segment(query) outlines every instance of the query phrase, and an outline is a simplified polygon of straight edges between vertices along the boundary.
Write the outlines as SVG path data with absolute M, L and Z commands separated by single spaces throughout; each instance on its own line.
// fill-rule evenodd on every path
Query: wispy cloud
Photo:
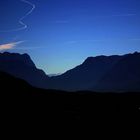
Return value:
M 13 42 L 5 44 L 0 45 L 0 51 L 5 50 L 13 49 L 15 47 L 20 44 L 24 42 L 25 41 L 19 41 L 17 42 Z
M 14 32 L 24 30 L 29 27 L 28 26 L 28 25 L 24 23 L 24 21 L 23 20 L 29 15 L 33 12 L 36 7 L 36 5 L 32 3 L 27 0 L 19 0 L 22 2 L 29 5 L 30 6 L 31 6 L 30 10 L 29 11 L 28 10 L 26 14 L 25 12 L 25 15 L 20 18 L 18 22 L 18 23 L 22 26 L 18 28 L 18 27 L 14 29 L 6 30 L 0 30 L 0 32 L 6 33 L 7 32 Z M 11 46 L 6 46 L 9 47 Z

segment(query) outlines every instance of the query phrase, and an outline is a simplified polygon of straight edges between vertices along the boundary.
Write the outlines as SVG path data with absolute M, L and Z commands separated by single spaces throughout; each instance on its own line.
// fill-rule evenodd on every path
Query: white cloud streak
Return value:
M 27 16 L 31 14 L 36 7 L 35 4 L 32 3 L 26 0 L 19 0 L 22 2 L 27 4 L 31 6 L 31 8 L 24 16 L 20 18 L 18 22 L 19 22 L 19 23 L 22 27 L 14 29 L 1 31 L 0 32 L 14 32 L 24 30 L 28 27 L 27 24 L 26 25 L 23 21 Z
M 25 41 L 17 41 L 19 42 L 14 42 L 0 45 L 0 51 L 13 49 L 15 47 L 20 44 L 24 42 Z

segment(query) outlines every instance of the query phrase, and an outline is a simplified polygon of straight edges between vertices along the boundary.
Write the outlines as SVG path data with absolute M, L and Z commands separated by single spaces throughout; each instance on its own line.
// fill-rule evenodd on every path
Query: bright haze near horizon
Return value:
M 0 45 L 7 44 L 11 44 L 15 43 L 13 48 L 9 49 L 1 50 L 1 52 L 6 51 L 10 52 L 23 53 L 28 53 L 37 66 L 42 69 L 48 74 L 62 73 L 82 63 L 86 58 L 90 56 L 107 55 L 122 54 L 129 53 L 136 51 L 140 51 L 140 0 L 27 0 L 35 6 L 33 11 L 25 18 L 21 21 L 28 26 L 26 29 L 19 30 L 23 25 L 19 23 L 19 20 L 27 14 L 33 7 L 23 0 L 0 0 Z

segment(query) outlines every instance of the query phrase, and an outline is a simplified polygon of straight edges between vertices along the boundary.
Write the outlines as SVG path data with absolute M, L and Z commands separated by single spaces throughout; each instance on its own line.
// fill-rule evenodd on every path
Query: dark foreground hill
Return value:
M 115 118 L 119 118 L 138 115 L 140 112 L 140 93 L 119 93 L 121 94 L 115 93 L 99 93 L 82 91 L 76 92 L 68 92 L 53 90 L 46 90 L 33 87 L 29 85 L 24 81 L 13 77 L 6 73 L 0 72 L 0 80 L 1 90 L 0 94 L 1 98 L 2 108 L 6 114 L 6 117 L 10 118 L 16 114 L 19 114 L 15 117 L 25 117 L 26 119 L 30 119 L 35 121 L 40 120 L 50 121 L 63 120 L 69 121 L 72 120 L 86 120 L 87 122 L 90 120 L 94 121 L 95 118 L 101 121 L 105 118 L 111 119 L 115 117 Z M 30 114 L 33 117 L 29 118 Z

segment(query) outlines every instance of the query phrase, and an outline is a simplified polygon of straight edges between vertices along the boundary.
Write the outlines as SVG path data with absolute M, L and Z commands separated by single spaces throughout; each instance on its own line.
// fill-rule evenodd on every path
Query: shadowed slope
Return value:
M 0 70 L 8 73 L 14 76 L 25 80 L 32 85 L 37 87 L 41 87 L 43 88 L 47 87 L 46 80 L 47 82 L 48 76 L 41 70 L 37 69 L 35 65 L 28 54 L 24 54 L 22 55 L 14 53 L 0 53 Z
M 74 68 L 59 76 L 53 77 L 51 78 L 53 82 L 52 87 L 52 88 L 68 90 L 76 91 L 77 90 L 83 90 L 88 89 L 93 85 L 97 83 L 103 75 L 115 65 L 121 58 L 118 56 L 109 56 L 111 57 L 103 56 L 99 56 L 97 57 L 90 57 L 85 60 L 82 64 Z
M 111 92 L 109 91 L 118 92 L 124 91 L 122 92 L 135 91 L 140 91 L 140 53 L 135 52 L 137 53 L 118 56 L 119 55 L 109 56 L 104 56 L 90 57 L 85 60 L 82 64 L 68 71 L 61 75 L 57 76 L 49 77 L 41 70 L 37 69 L 35 65 L 29 56 L 29 55 L 25 54 L 21 55 L 20 54 L 6 53 L 0 53 L 0 70 L 8 73 L 12 75 L 21 79 L 23 79 L 32 85 L 36 87 L 38 87 L 48 89 L 54 89 L 70 91 L 86 90 L 95 91 L 104 91 Z
M 122 118 L 122 114 L 127 117 L 130 115 L 136 116 L 139 112 L 140 104 L 139 99 L 140 101 L 140 93 L 120 93 L 122 94 L 114 93 L 99 93 L 82 91 L 78 92 L 68 92 L 53 90 L 45 90 L 32 87 L 22 80 L 13 77 L 6 73 L 0 72 L 0 76 L 1 92 L 0 94 L 1 98 L 1 106 L 5 113 L 2 113 L 11 118 L 15 114 L 14 119 L 16 118 L 16 114 L 18 114 L 18 120 L 20 116 L 25 117 L 29 119 L 29 115 L 31 118 L 31 120 L 35 118 L 47 121 L 65 120 L 68 121 L 73 120 L 77 120 L 94 121 L 93 118 L 102 121 L 106 118 L 109 120 L 113 118 Z
M 97 85 L 93 87 L 93 90 L 97 89 L 99 91 L 126 91 L 124 92 L 131 91 L 140 91 L 140 53 L 137 53 L 137 52 L 133 54 L 128 54 L 123 56 L 121 60 L 117 62 L 117 64 L 112 67 L 100 80 Z
M 102 91 L 111 91 L 115 92 L 125 91 L 123 92 L 132 91 L 140 91 L 140 53 L 135 52 L 137 53 L 118 56 L 117 55 L 111 56 L 106 56 L 90 57 L 85 60 L 85 62 L 78 66 L 74 68 L 59 76 L 52 77 L 51 79 L 52 84 L 51 88 L 54 89 L 61 89 L 71 91 L 81 90 Z

